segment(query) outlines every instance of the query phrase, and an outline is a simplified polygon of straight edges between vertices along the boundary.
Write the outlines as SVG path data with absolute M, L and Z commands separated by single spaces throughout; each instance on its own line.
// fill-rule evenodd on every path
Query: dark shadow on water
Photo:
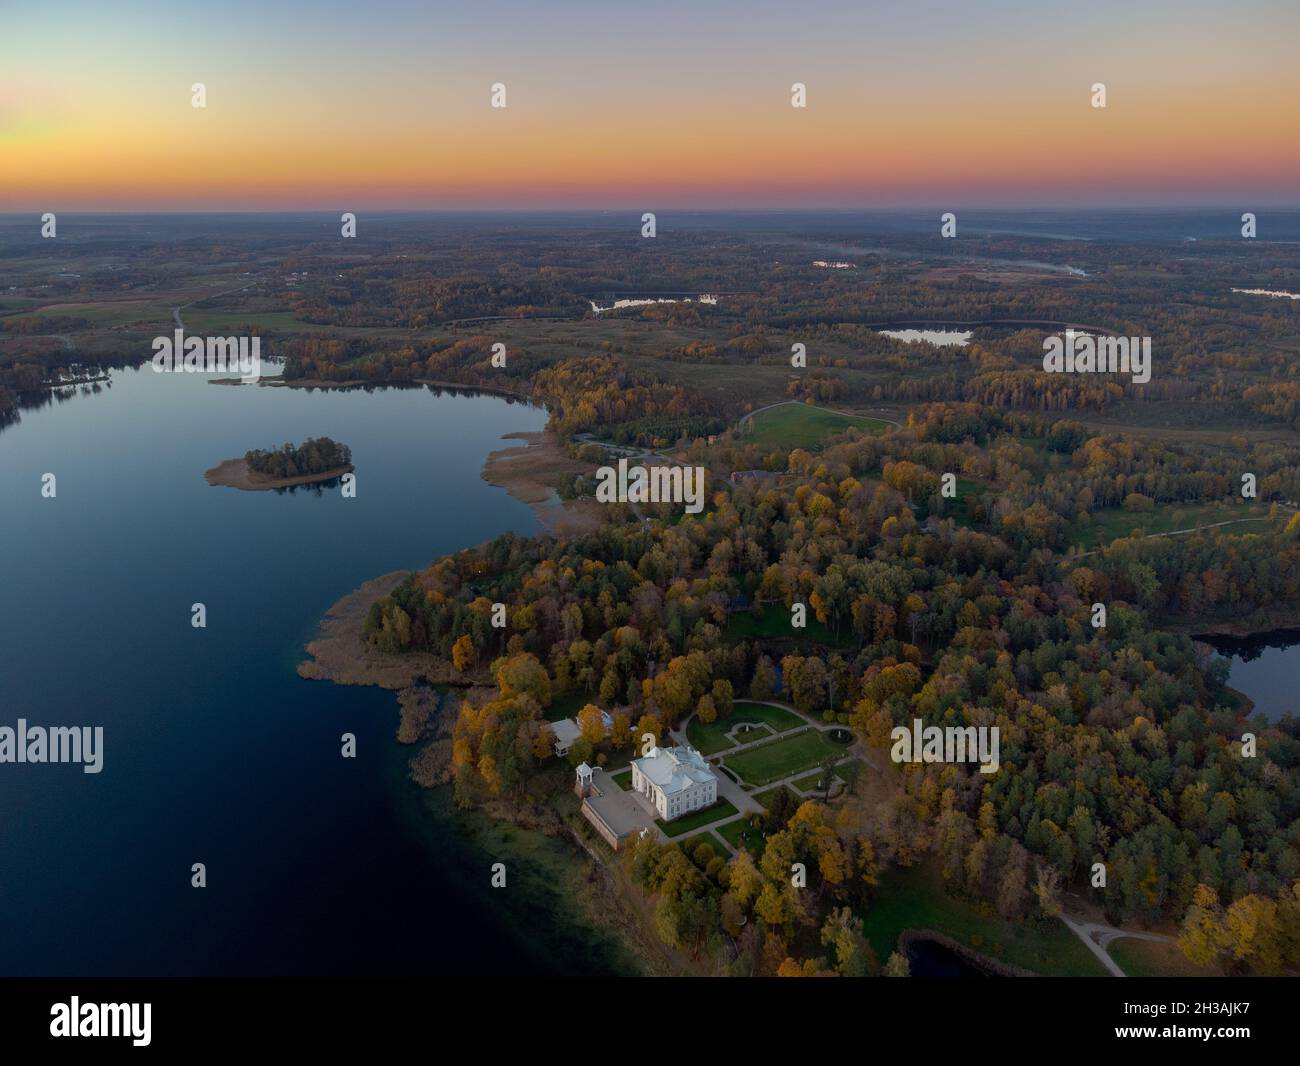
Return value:
M 1209 645 L 1223 656 L 1240 658 L 1244 662 L 1250 662 L 1260 657 L 1268 649 L 1285 650 L 1300 644 L 1300 629 L 1277 629 L 1244 637 L 1216 634 L 1193 636 L 1194 639 Z
M 278 494 L 294 494 L 300 491 L 318 496 L 322 495 L 327 490 L 337 489 L 342 483 L 342 476 L 337 476 L 327 480 L 295 485 L 277 487 L 271 490 Z
M 981 968 L 946 945 L 921 934 L 911 934 L 907 939 L 905 953 L 908 960 L 911 975 L 915 977 L 945 977 L 976 978 L 992 977 L 1000 975 Z

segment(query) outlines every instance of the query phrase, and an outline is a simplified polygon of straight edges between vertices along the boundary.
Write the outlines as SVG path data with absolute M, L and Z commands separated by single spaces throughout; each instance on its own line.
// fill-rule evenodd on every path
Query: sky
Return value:
M 466 0 L 460 3 L 265 0 L 68 2 L 0 0 L 0 211 L 799 208 L 1147 206 L 1228 205 L 1244 209 L 1300 203 L 1300 4 L 1292 0 L 1143 0 L 1063 0 L 872 3 L 867 0 L 656 0 L 651 5 L 614 0 Z M 790 106 L 795 82 L 806 85 L 806 108 Z M 1105 84 L 1106 108 L 1092 107 L 1094 83 Z M 206 88 L 206 108 L 192 107 L 192 85 Z M 505 108 L 491 106 L 495 83 L 505 85 Z

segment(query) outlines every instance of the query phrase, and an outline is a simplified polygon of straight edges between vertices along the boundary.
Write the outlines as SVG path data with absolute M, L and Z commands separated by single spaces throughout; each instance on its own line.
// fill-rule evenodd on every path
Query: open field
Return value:
M 738 754 L 725 760 L 728 766 L 750 784 L 761 785 L 783 778 L 818 765 L 822 760 L 843 755 L 845 748 L 832 742 L 815 728 Z
M 70 317 L 84 319 L 94 328 L 105 329 L 138 324 L 156 324 L 160 329 L 172 323 L 172 309 L 159 301 L 145 300 L 105 300 L 92 302 L 48 304 L 9 316 L 14 321 L 21 320 Z
M 1233 503 L 1223 501 L 1210 503 L 1179 506 L 1157 505 L 1152 512 L 1135 512 L 1118 509 L 1109 509 L 1093 512 L 1090 523 L 1076 525 L 1072 538 L 1074 543 L 1086 549 L 1092 549 L 1129 535 L 1140 528 L 1148 535 L 1161 534 L 1224 522 L 1234 522 L 1232 526 L 1223 527 L 1225 532 L 1244 533 L 1259 533 L 1275 527 L 1289 516 L 1289 512 L 1281 512 L 1278 520 L 1271 523 L 1268 517 L 1269 505 L 1264 503 Z
M 778 448 L 786 450 L 793 448 L 816 449 L 826 437 L 855 427 L 869 434 L 881 434 L 891 428 L 887 423 L 877 419 L 848 415 L 815 406 L 799 404 L 786 404 L 759 413 L 749 418 L 741 431 L 744 440 L 764 448 Z
M 990 908 L 988 913 L 964 901 L 945 895 L 939 874 L 927 866 L 889 870 L 881 876 L 877 897 L 863 916 L 864 933 L 882 964 L 895 949 L 900 935 L 906 930 L 932 930 L 943 933 L 982 954 L 1047 976 L 1105 976 L 1107 972 L 1082 942 L 1062 923 L 1054 919 L 1014 923 L 1003 920 Z

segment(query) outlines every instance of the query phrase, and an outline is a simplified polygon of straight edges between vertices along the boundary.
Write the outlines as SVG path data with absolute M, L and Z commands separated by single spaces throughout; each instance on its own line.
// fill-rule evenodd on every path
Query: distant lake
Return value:
M 924 341 L 937 346 L 964 346 L 968 344 L 972 335 L 972 331 L 941 330 L 925 329 L 899 329 L 895 330 L 878 330 L 883 335 L 907 342 Z
M 423 791 L 406 779 L 407 748 L 394 741 L 399 712 L 392 692 L 301 680 L 294 670 L 327 607 L 364 581 L 393 570 L 422 567 L 438 556 L 512 530 L 529 535 L 537 526 L 527 507 L 480 478 L 482 461 L 507 432 L 540 430 L 544 411 L 499 397 L 401 389 L 319 391 L 207 384 L 207 375 L 155 373 L 149 367 L 114 373 L 111 387 L 27 411 L 0 434 L 0 497 L 5 500 L 4 552 L 0 553 L 0 724 L 103 726 L 103 770 L 85 775 L 77 765 L 0 765 L 0 974 L 453 973 L 603 974 L 635 968 L 605 932 L 584 923 L 566 883 L 577 847 L 454 812 L 447 789 Z M 357 498 L 345 500 L 336 489 L 246 492 L 206 485 L 203 470 L 248 450 L 322 434 L 351 446 L 356 468 Z M 490 863 L 507 862 L 509 888 L 489 888 Z M 46 471 L 57 476 L 57 498 L 43 500 L 38 489 Z M 189 887 L 194 862 L 206 863 L 208 888 Z M 339 756 L 344 731 L 357 737 L 358 759 Z M 207 629 L 189 625 L 194 602 L 207 604 Z
M 1278 298 L 1288 298 L 1292 300 L 1300 300 L 1300 294 L 1293 293 L 1282 290 L 1250 289 L 1245 289 L 1233 288 L 1231 292 L 1241 294 L 1260 295 Z
M 1254 711 L 1273 721 L 1288 712 L 1300 715 L 1300 630 L 1278 630 L 1242 639 L 1215 635 L 1195 637 L 1211 646 L 1230 661 L 1229 685 L 1248 696 L 1254 703 Z
M 704 305 L 715 305 L 719 302 L 716 296 L 708 294 L 702 294 L 696 297 L 644 297 L 622 298 L 616 299 L 606 306 L 601 306 L 596 300 L 588 300 L 593 312 L 598 314 L 613 310 L 652 305 L 662 303 L 685 303 L 698 302 Z

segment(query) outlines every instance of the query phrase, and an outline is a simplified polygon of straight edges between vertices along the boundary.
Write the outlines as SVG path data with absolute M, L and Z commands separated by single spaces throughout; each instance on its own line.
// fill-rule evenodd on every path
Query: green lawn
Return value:
M 631 768 L 609 775 L 614 782 L 621 789 L 625 791 L 630 790 L 632 773 Z
M 737 809 L 727 799 L 721 798 L 713 805 L 702 810 L 696 811 L 668 822 L 659 821 L 659 825 L 668 837 L 678 837 L 709 825 L 719 820 L 737 814 Z
M 630 764 L 636 754 L 631 748 L 625 748 L 617 751 L 603 749 L 598 752 L 595 758 L 595 764 L 600 766 L 606 774 L 614 775 L 626 770 L 630 775 Z
M 822 789 L 821 783 L 823 775 L 820 770 L 792 782 L 795 787 L 806 792 L 811 791 L 816 791 L 820 793 Z
M 848 647 L 852 642 L 852 632 L 847 625 L 838 636 L 827 626 L 817 620 L 809 608 L 806 617 L 806 626 L 795 629 L 791 624 L 791 611 L 780 605 L 765 605 L 760 616 L 753 612 L 739 611 L 730 614 L 722 633 L 723 640 L 732 643 L 743 640 L 783 638 L 803 642 L 812 642 L 839 648 Z
M 577 692 L 569 692 L 554 697 L 550 706 L 544 709 L 545 720 L 553 722 L 568 718 L 576 718 L 577 713 L 588 703 L 600 703 L 594 695 Z
M 782 708 L 753 703 L 748 701 L 736 701 L 730 718 L 706 724 L 694 718 L 687 729 L 687 736 L 694 747 L 703 754 L 710 755 L 733 748 L 733 743 L 724 734 L 744 723 L 765 724 L 776 733 L 784 732 L 805 723 L 799 716 Z M 743 742 L 762 739 L 764 734 L 760 731 Z
M 1248 503 L 1236 504 L 1221 501 L 1212 503 L 1171 506 L 1158 504 L 1152 512 L 1135 512 L 1114 508 L 1092 512 L 1089 523 L 1076 523 L 1071 533 L 1071 542 L 1088 550 L 1097 548 L 1100 541 L 1105 544 L 1130 535 L 1135 529 L 1141 529 L 1148 535 L 1231 521 L 1235 523 L 1222 529 L 1225 533 L 1259 533 L 1269 528 L 1267 503 Z
M 890 428 L 889 424 L 880 420 L 861 416 L 848 416 L 826 409 L 804 404 L 786 404 L 759 413 L 747 422 L 745 431 L 739 437 L 743 442 L 757 444 L 760 448 L 789 450 L 794 448 L 817 449 L 827 437 L 855 427 L 870 435 L 880 435 Z
M 796 807 L 803 802 L 803 798 L 798 796 L 784 784 L 775 788 L 754 794 L 754 798 L 765 810 L 770 810 L 778 793 L 785 792 L 791 797 Z
M 781 739 L 754 749 L 741 752 L 725 759 L 726 764 L 750 784 L 761 785 L 817 766 L 824 759 L 843 755 L 845 748 L 832 742 L 816 729 L 810 729 L 805 732 Z
M 864 932 L 882 964 L 895 949 L 899 935 L 907 929 L 939 931 L 989 957 L 1048 976 L 1104 976 L 1108 973 L 1079 939 L 1057 920 L 1007 922 L 991 911 L 987 916 L 971 904 L 945 895 L 939 875 L 926 866 L 890 870 L 882 875 L 877 897 L 863 916 Z
M 731 845 L 734 851 L 738 853 L 742 847 L 750 851 L 756 861 L 761 858 L 765 846 L 766 838 L 761 829 L 755 829 L 750 827 L 747 819 L 741 819 L 720 827 L 715 831 L 720 835 Z
M 804 724 L 804 720 L 796 713 L 784 708 L 747 700 L 736 700 L 730 720 L 733 724 L 747 722 L 761 722 L 770 726 L 777 732 L 784 732 Z
M 687 737 L 691 745 L 703 755 L 710 756 L 730 749 L 735 746 L 732 741 L 725 737 L 724 732 L 731 727 L 731 722 L 716 722 L 705 725 L 696 718 L 691 721 L 687 728 Z

